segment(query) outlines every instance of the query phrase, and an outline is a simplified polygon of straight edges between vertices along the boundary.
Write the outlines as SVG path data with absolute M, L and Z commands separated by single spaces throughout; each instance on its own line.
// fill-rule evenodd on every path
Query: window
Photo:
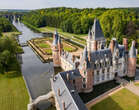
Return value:
M 84 71 L 84 75 L 86 75 L 86 71 Z
M 105 73 L 105 69 L 102 69 L 102 73 Z
M 110 74 L 108 72 L 107 77 L 108 80 L 110 78 Z
M 83 88 L 86 88 L 86 84 L 83 84 Z
M 96 79 L 98 83 L 99 81 L 99 71 L 97 71 L 97 79 Z
M 102 72 L 102 80 L 104 80 L 105 76 L 104 72 L 103 74 Z
M 86 81 L 86 78 L 83 78 L 83 83 L 87 82 Z
M 107 68 L 107 72 L 109 73 L 110 72 L 110 68 Z
M 73 80 L 73 84 L 75 84 L 75 80 Z

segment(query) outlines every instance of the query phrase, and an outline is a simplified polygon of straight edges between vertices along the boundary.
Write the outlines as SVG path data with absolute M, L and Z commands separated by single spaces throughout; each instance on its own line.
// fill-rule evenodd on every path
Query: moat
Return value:
M 42 63 L 40 59 L 38 57 L 33 51 L 30 47 L 23 47 L 24 53 L 23 55 L 22 53 L 22 74 L 25 80 L 29 93 L 29 94 L 32 99 L 32 100 L 36 98 L 41 95 L 47 94 L 51 89 L 50 84 L 50 80 L 49 80 L 51 76 L 54 71 L 53 68 L 53 64 L 52 62 L 48 63 Z M 22 43 L 26 43 L 26 41 L 30 40 L 30 39 L 38 37 L 42 37 L 42 35 L 38 33 L 35 33 L 32 31 L 27 27 L 23 24 L 19 22 L 13 22 L 14 26 L 23 34 L 19 35 L 19 42 Z M 41 104 L 41 109 L 47 108 L 46 107 L 50 104 L 46 102 L 47 103 Z

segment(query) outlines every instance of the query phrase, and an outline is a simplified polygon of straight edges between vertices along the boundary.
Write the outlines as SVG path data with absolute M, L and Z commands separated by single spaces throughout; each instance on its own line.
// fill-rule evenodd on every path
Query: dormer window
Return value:
M 86 75 L 86 71 L 84 71 L 84 75 Z
M 83 81 L 84 84 L 86 82 L 86 78 L 83 78 L 82 82 Z
M 83 88 L 86 88 L 86 84 L 83 84 Z

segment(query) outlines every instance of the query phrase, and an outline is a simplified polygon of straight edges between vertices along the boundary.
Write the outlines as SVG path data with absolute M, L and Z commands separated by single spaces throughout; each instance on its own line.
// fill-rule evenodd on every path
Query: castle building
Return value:
M 95 19 L 94 24 L 88 34 L 87 41 L 87 45 L 84 49 L 80 58 L 78 58 L 71 54 L 62 50 L 62 44 L 60 38 L 57 31 L 55 32 L 54 37 L 52 48 L 53 54 L 53 62 L 55 67 L 61 67 L 64 71 L 53 77 L 55 77 L 52 81 L 52 89 L 57 88 L 57 91 L 61 91 L 59 90 L 64 88 L 62 87 L 55 87 L 55 83 L 58 77 L 62 77 L 62 79 L 65 83 L 67 88 L 71 88 L 70 86 L 79 93 L 80 92 L 85 92 L 87 93 L 93 91 L 93 86 L 99 84 L 112 80 L 113 80 L 117 77 L 125 77 L 123 76 L 133 77 L 135 76 L 136 68 L 136 57 L 137 51 L 135 47 L 135 41 L 132 41 L 132 45 L 128 52 L 128 41 L 125 37 L 123 40 L 123 44 L 118 44 L 118 41 L 114 38 L 113 38 L 110 43 L 108 48 L 106 45 L 106 40 L 105 40 L 103 32 L 100 25 L 99 20 Z

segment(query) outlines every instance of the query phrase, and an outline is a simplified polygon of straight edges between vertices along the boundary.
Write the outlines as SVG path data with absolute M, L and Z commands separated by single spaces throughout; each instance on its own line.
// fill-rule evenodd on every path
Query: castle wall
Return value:
M 58 48 L 57 50 L 54 46 L 53 48 L 53 52 L 52 53 L 54 66 L 57 67 L 59 67 L 61 64 L 59 53 Z
M 73 65 L 71 64 L 65 59 L 61 57 L 60 56 L 61 62 L 61 68 L 65 71 L 72 70 L 73 69 Z
M 112 65 L 111 67 L 102 69 L 102 68 L 98 70 L 94 70 L 94 85 L 95 85 L 109 81 L 114 79 L 115 75 L 113 72 L 113 70 Z
M 136 58 L 128 58 L 128 72 L 127 76 L 130 77 L 134 77 L 136 72 Z

